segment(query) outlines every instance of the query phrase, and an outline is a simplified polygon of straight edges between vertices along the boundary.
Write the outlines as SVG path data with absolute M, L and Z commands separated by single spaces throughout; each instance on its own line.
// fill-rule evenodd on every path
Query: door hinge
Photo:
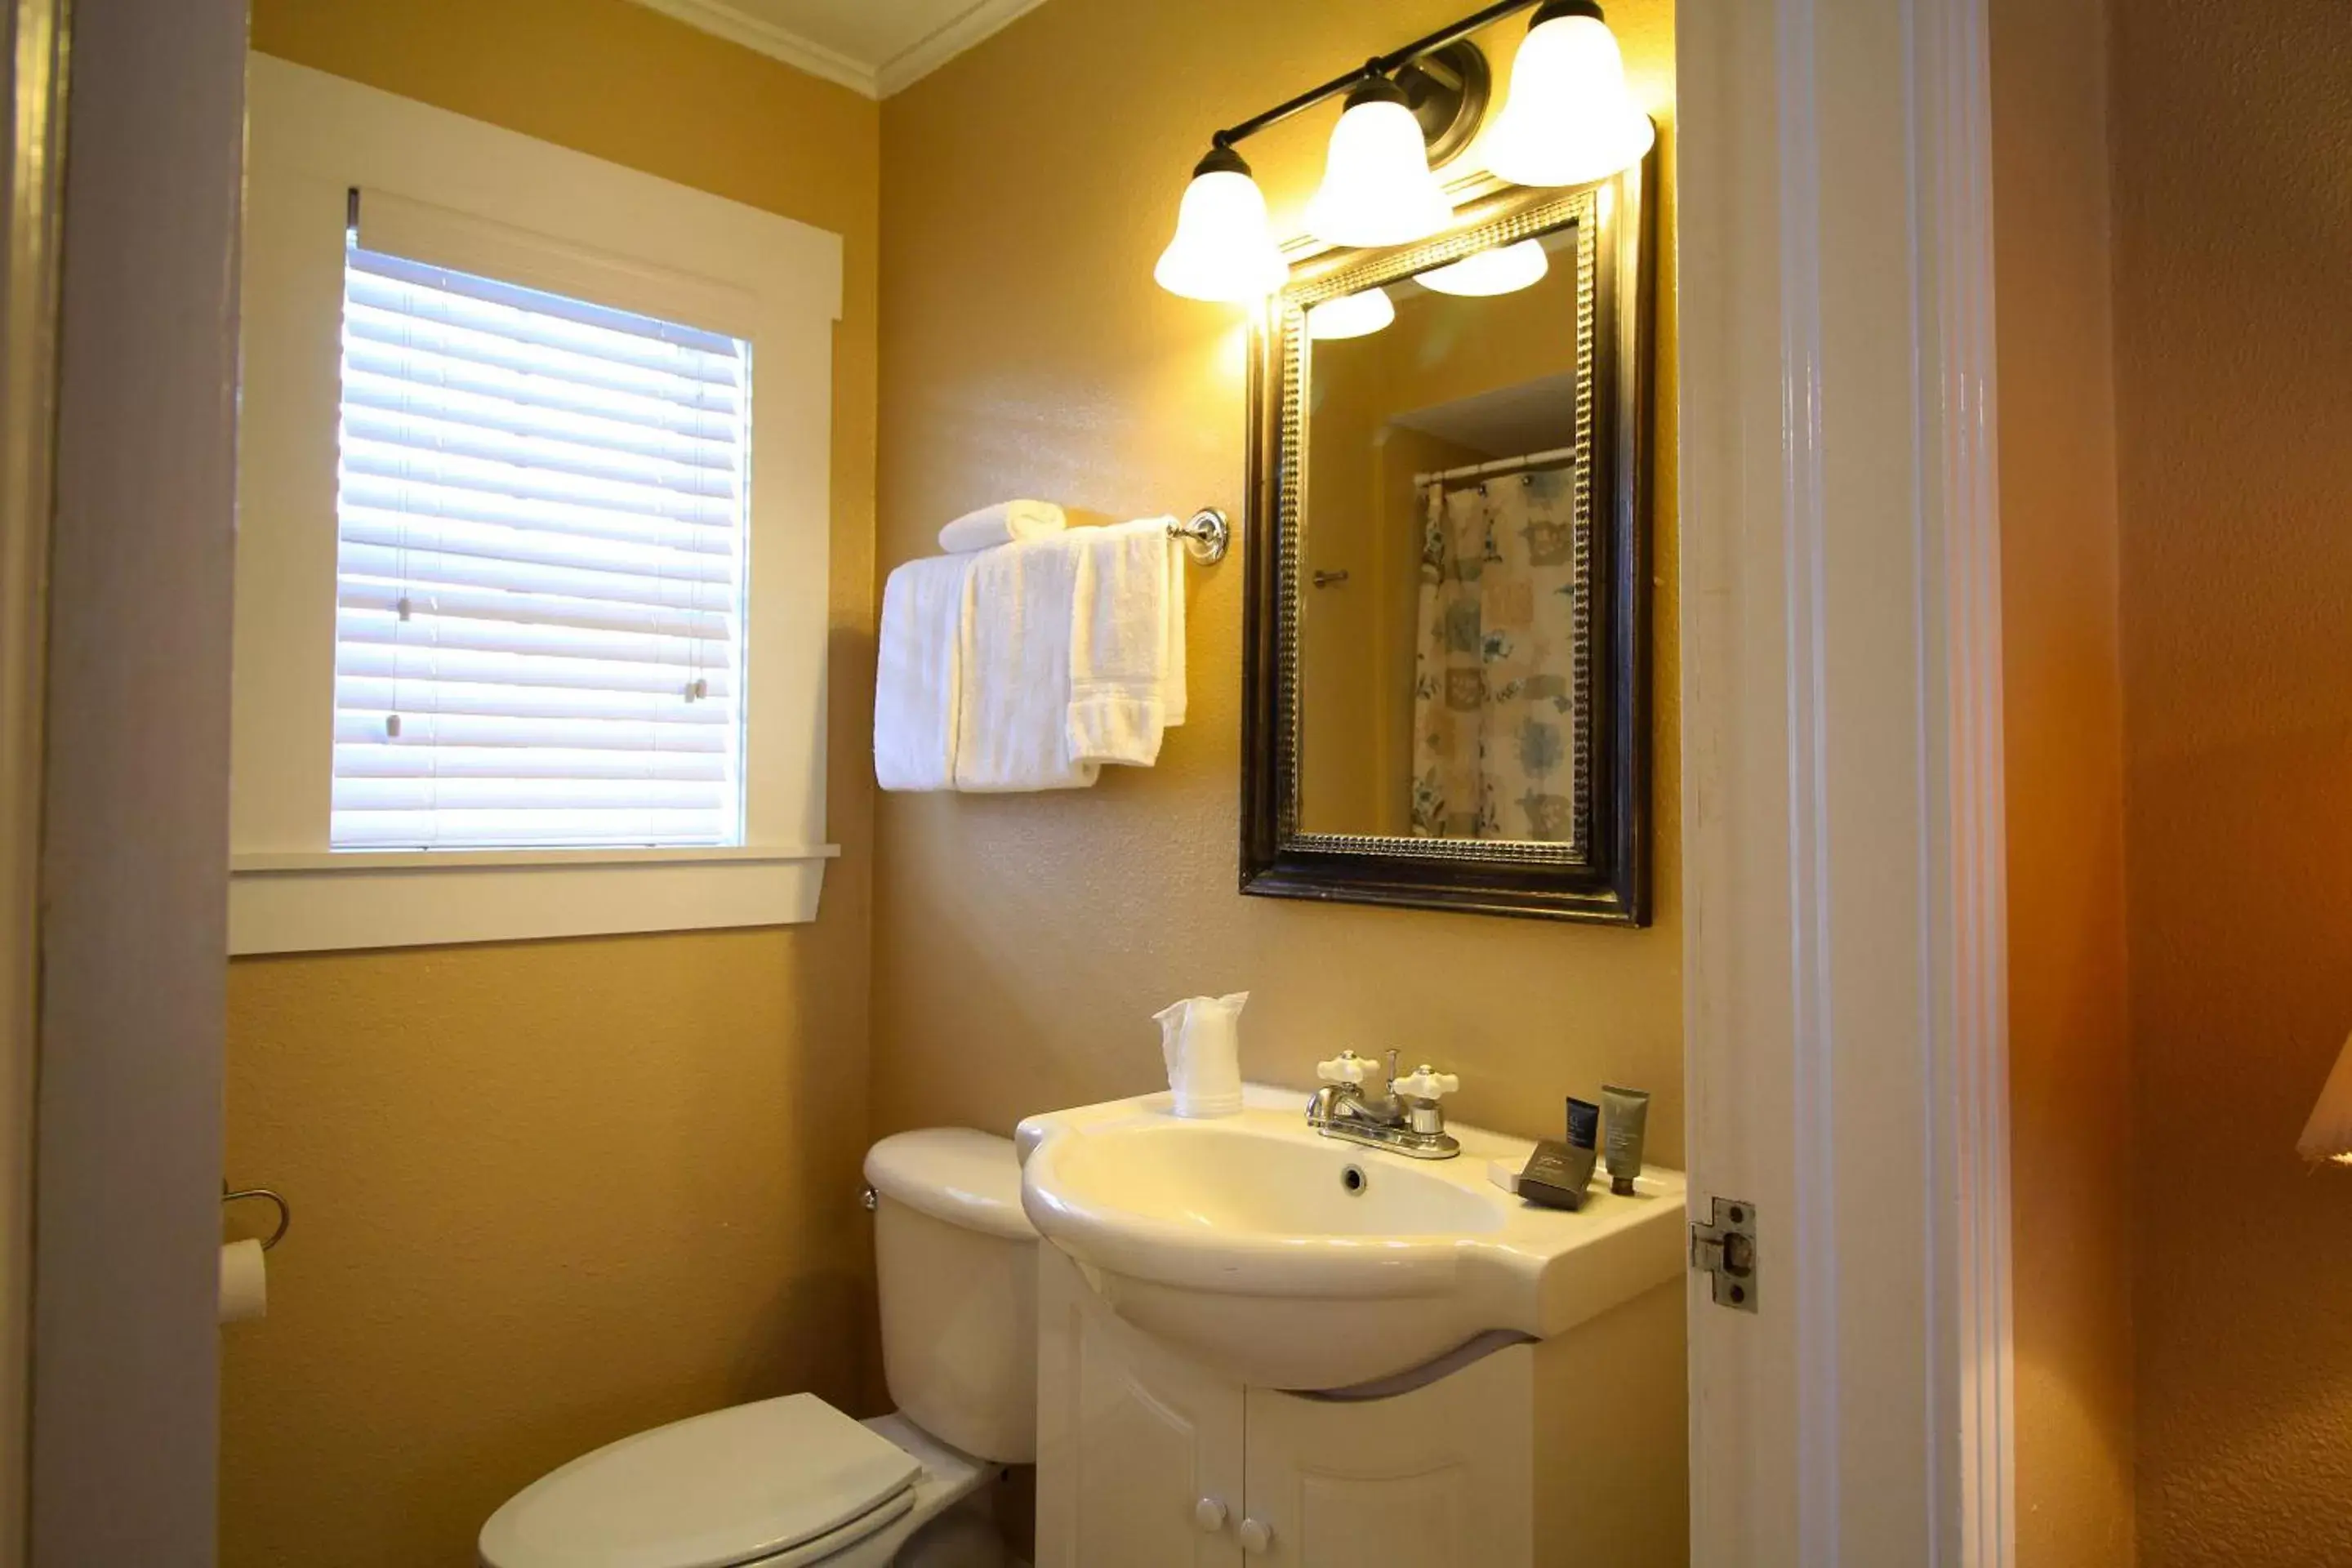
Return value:
M 1690 1268 L 1710 1273 L 1714 1303 L 1749 1312 L 1757 1311 L 1757 1232 L 1755 1205 L 1745 1201 L 1710 1197 L 1708 1219 L 1690 1226 Z

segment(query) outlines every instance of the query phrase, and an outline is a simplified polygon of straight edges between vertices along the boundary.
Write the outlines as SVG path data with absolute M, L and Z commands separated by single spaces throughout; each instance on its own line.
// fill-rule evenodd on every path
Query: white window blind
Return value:
M 750 345 L 740 340 L 360 248 L 347 249 L 342 339 L 335 705 L 331 843 L 338 850 L 737 845 L 742 841 L 743 620 L 750 437 Z

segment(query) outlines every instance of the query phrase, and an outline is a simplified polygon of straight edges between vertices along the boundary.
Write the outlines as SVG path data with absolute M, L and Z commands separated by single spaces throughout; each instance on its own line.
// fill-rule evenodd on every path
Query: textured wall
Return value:
M 845 851 L 828 875 L 819 921 L 795 929 L 238 961 L 229 977 L 228 1172 L 289 1192 L 298 1226 L 272 1260 L 270 1316 L 225 1332 L 223 1561 L 229 1565 L 469 1563 L 475 1530 L 503 1497 L 557 1462 L 625 1433 L 736 1400 L 805 1388 L 863 1409 L 871 1312 L 866 1227 L 853 1200 L 866 1130 L 873 492 L 878 112 L 875 104 L 620 0 L 256 0 L 256 47 L 842 233 L 847 264 L 834 384 L 830 832 Z
M 2137 1203 L 2136 1209 L 2140 1561 L 2149 1568 L 2246 1563 L 2307 1568 L 2352 1563 L 2352 1347 L 2345 1310 L 2352 1295 L 2352 1172 L 2304 1170 L 2292 1144 L 2352 1020 L 2352 10 L 2337 0 L 2214 5 L 2197 0 L 2133 0 L 2114 9 L 2116 281 Z
M 1243 898 L 1235 891 L 1242 562 L 1191 571 L 1192 714 L 1150 772 L 1111 770 L 1094 790 L 1025 796 L 888 796 L 880 803 L 874 1016 L 877 1131 L 944 1120 L 1006 1131 L 1024 1112 L 1150 1089 L 1162 1079 L 1152 1011 L 1181 994 L 1250 988 L 1244 1064 L 1252 1076 L 1298 1084 L 1335 1048 L 1398 1047 L 1460 1071 L 1462 1119 L 1531 1135 L 1557 1129 L 1563 1093 L 1590 1093 L 1604 1077 L 1655 1089 L 1651 1150 L 1663 1162 L 1680 1157 L 1680 942 L 1672 386 L 1660 394 L 1655 609 L 1657 924 L 1643 931 Z M 938 524 L 964 509 L 1011 495 L 1043 495 L 1114 516 L 1242 503 L 1244 344 L 1239 312 L 1170 297 L 1150 279 L 1189 169 L 1214 129 L 1460 13 L 1453 0 L 1194 0 L 1183 5 L 1056 0 L 884 105 L 882 564 L 928 551 Z M 1317 176 L 1333 110 L 1254 139 L 1246 151 L 1286 229 Z M 1642 97 L 1669 117 L 1671 5 L 1631 0 L 1611 9 Z M 1670 245 L 1661 285 L 1660 359 L 1673 363 Z M 1497 51 L 1516 47 L 1522 24 L 1494 32 Z
M 2104 0 L 1994 0 L 1990 7 L 2009 829 L 2011 1020 L 2020 1568 L 2100 1568 L 2131 1562 L 2133 1502 L 2129 1230 L 2116 1217 L 2130 1212 L 2129 1068 L 2125 973 L 2121 678 Z

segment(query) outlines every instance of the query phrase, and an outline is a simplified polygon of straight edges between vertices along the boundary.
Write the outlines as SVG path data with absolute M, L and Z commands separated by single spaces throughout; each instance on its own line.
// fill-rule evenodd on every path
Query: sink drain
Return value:
M 1340 1181 L 1344 1190 L 1352 1195 L 1360 1195 L 1368 1188 L 1369 1179 L 1365 1172 L 1358 1165 L 1350 1164 L 1344 1167 L 1341 1173 Z

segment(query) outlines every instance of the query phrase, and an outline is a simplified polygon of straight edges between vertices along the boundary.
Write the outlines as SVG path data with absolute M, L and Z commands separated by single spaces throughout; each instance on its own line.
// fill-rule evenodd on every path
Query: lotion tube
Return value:
M 1604 1085 L 1601 1090 L 1606 1115 L 1606 1167 L 1611 1176 L 1612 1194 L 1631 1196 L 1635 1194 L 1634 1180 L 1641 1173 L 1650 1094 L 1646 1091 Z

